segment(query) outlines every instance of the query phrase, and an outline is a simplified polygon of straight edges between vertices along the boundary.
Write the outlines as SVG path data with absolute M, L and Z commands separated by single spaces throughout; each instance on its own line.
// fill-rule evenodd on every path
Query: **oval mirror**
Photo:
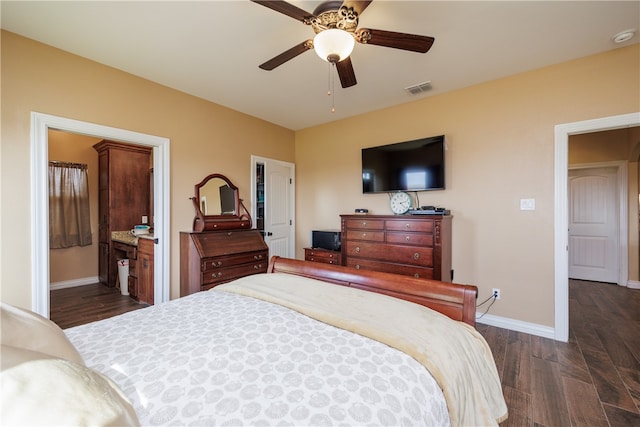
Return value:
M 194 231 L 202 231 L 219 229 L 250 228 L 251 224 L 250 218 L 239 197 L 238 188 L 227 178 L 223 175 L 219 174 L 211 174 L 195 185 L 195 197 L 192 198 L 196 212 L 193 228 Z
M 220 177 L 211 177 L 198 190 L 198 198 L 201 211 L 204 216 L 217 215 L 237 215 L 238 211 L 236 201 L 238 197 L 237 188 L 233 187 L 228 181 Z

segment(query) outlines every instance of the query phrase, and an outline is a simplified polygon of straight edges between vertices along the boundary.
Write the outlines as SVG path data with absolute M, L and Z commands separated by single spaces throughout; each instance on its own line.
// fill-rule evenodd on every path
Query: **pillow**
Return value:
M 0 374 L 2 406 L 1 424 L 15 426 L 139 426 L 139 421 L 131 404 L 117 386 L 105 376 L 83 365 L 26 349 L 1 345 L 2 370 Z
M 15 307 L 5 303 L 0 302 L 1 344 L 34 351 L 82 364 L 84 363 L 82 358 L 60 327 L 50 320 L 33 312 Z

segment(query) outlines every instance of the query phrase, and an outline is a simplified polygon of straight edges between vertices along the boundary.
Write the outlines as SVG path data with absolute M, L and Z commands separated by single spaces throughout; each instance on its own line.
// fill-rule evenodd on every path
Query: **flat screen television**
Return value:
M 421 139 L 362 149 L 362 182 L 363 193 L 371 193 L 405 191 L 417 191 L 440 190 L 445 189 L 445 140 L 444 135 L 440 135 Z

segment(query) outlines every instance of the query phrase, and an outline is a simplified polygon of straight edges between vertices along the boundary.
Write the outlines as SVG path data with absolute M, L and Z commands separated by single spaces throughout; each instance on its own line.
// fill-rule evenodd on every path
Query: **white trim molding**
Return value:
M 95 284 L 99 283 L 99 279 L 98 275 L 93 277 L 88 277 L 75 279 L 64 281 L 50 283 L 50 290 L 58 290 L 62 289 L 75 287 L 88 285 Z
M 631 289 L 640 289 L 640 281 L 632 280 L 628 280 L 626 286 Z
M 546 326 L 517 320 L 504 317 L 487 314 L 486 315 L 478 314 L 477 313 L 475 322 L 501 328 L 526 333 L 532 335 L 553 339 L 555 338 L 555 332 L 553 327 Z

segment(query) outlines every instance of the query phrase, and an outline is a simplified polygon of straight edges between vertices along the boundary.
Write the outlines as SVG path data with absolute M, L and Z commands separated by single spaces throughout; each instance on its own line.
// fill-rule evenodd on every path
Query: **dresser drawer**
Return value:
M 405 231 L 418 232 L 431 233 L 433 232 L 434 224 L 432 220 L 413 221 L 407 220 L 387 220 L 385 223 L 385 229 L 392 231 Z
M 364 242 L 360 242 L 346 241 L 346 253 L 347 259 L 351 257 L 373 259 L 427 267 L 433 267 L 433 249 L 424 247 L 415 247 Z
M 325 250 L 323 249 L 305 248 L 305 260 L 329 264 L 340 265 L 341 263 L 341 254 L 340 252 Z
M 210 289 L 214 286 L 231 280 L 249 275 L 260 273 L 266 273 L 268 265 L 268 261 L 266 259 L 265 261 L 252 263 L 217 269 L 212 270 L 208 270 L 202 273 L 202 290 Z
M 268 261 L 268 257 L 267 252 L 261 251 L 259 252 L 254 252 L 211 258 L 206 258 L 202 260 L 202 271 L 206 272 L 210 270 L 217 270 L 224 268 L 241 264 L 264 261 Z
M 345 230 L 355 229 L 378 230 L 384 230 L 385 224 L 384 220 L 372 220 L 365 218 L 360 219 L 353 219 L 345 220 Z
M 359 230 L 351 229 L 347 229 L 345 236 L 346 240 L 360 240 L 367 241 L 384 242 L 385 238 L 385 234 L 384 231 L 373 231 L 365 230 L 357 229 Z
M 353 268 L 368 270 L 379 271 L 410 276 L 417 278 L 428 279 L 433 279 L 434 270 L 432 269 L 434 268 L 404 265 L 393 263 L 356 258 L 348 258 L 346 265 Z
M 414 233 L 408 232 L 404 233 L 400 232 L 388 232 L 386 239 L 387 243 L 396 244 L 411 245 L 431 247 L 433 246 L 433 235 L 424 233 Z

